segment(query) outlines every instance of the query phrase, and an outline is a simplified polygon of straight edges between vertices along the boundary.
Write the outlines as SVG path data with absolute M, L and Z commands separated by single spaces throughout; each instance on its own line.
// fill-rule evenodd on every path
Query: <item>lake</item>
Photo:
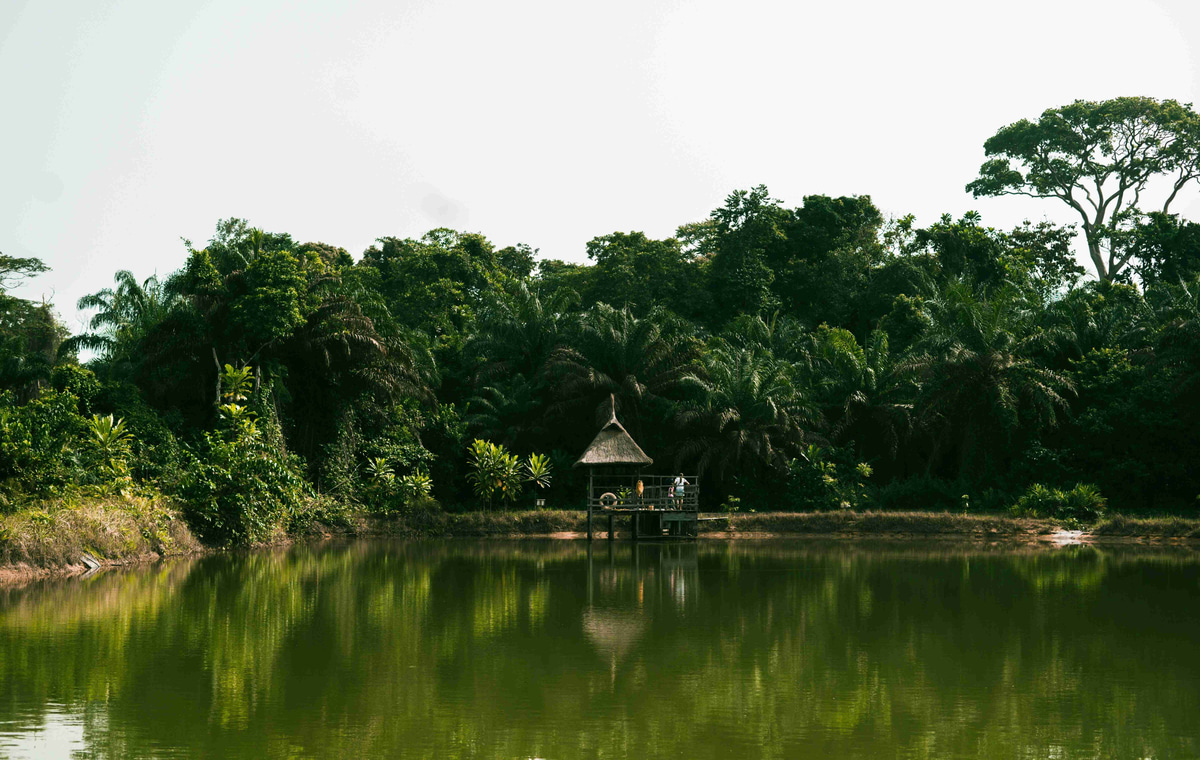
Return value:
M 565 541 L 361 541 L 195 558 L 0 591 L 0 755 L 10 757 L 825 758 L 1182 758 L 1200 755 L 1200 553 L 1186 548 L 1026 548 L 807 539 L 653 544 Z

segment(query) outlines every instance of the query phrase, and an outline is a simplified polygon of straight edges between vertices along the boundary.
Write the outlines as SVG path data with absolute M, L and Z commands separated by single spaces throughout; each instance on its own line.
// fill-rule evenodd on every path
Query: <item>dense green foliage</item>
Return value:
M 970 188 L 978 194 L 1026 193 L 1069 200 L 1077 185 L 1056 189 L 1046 173 L 1070 165 L 1077 184 L 1106 171 L 1131 193 L 1087 218 L 1081 241 L 1097 263 L 1099 279 L 1087 280 L 1071 252 L 1076 229 L 1043 222 L 997 231 L 972 212 L 919 228 L 912 217 L 886 220 L 868 196 L 807 196 L 793 209 L 760 187 L 733 193 L 705 219 L 680 226 L 675 237 L 657 241 L 640 232 L 612 232 L 586 243 L 587 265 L 538 258 L 526 245 L 498 249 L 483 235 L 436 229 L 419 238 L 382 237 L 357 260 L 343 249 L 262 231 L 237 218 L 220 222 L 206 247 L 189 246 L 183 268 L 160 281 L 123 272 L 78 305 L 93 312 L 89 332 L 68 338 L 49 307 L 0 294 L 0 497 L 8 503 L 90 485 L 121 491 L 132 483 L 184 496 L 198 533 L 215 542 L 253 542 L 289 520 L 313 493 L 387 513 L 440 503 L 449 509 L 531 503 L 570 508 L 582 502 L 582 475 L 570 466 L 606 418 L 610 396 L 622 421 L 661 471 L 701 471 L 705 508 L 732 505 L 741 510 L 875 508 L 1000 510 L 1017 503 L 1066 503 L 1082 482 L 1115 510 L 1195 510 L 1200 473 L 1193 465 L 1200 447 L 1200 226 L 1163 210 L 1146 211 L 1134 203 L 1147 182 L 1169 176 L 1171 198 L 1197 175 L 1195 113 L 1177 103 L 1127 99 L 1099 104 L 1079 103 L 1003 129 L 984 146 L 992 158 Z M 0 286 L 45 270 L 39 260 L 0 258 Z M 1142 154 L 1125 155 L 1121 135 L 1136 135 Z M 1028 512 L 1059 514 L 1058 507 L 1029 506 Z M 1043 148 L 1061 163 L 1040 164 Z

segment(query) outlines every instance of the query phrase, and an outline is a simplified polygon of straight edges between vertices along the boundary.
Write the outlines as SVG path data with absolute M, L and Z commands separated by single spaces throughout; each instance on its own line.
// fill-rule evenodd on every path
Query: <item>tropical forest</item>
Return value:
M 1177 214 L 1171 203 L 1200 184 L 1200 115 L 1176 101 L 1129 97 L 1099 102 L 1077 101 L 1001 127 L 983 142 L 983 164 L 962 169 L 974 197 L 1031 195 L 1065 224 L 1040 219 L 999 230 L 975 212 L 924 222 L 880 212 L 869 194 L 779 199 L 763 185 L 733 190 L 702 219 L 680 219 L 674 236 L 658 240 L 637 231 L 614 231 L 586 241 L 586 264 L 551 258 L 525 244 L 498 244 L 481 232 L 385 230 L 366 251 L 351 251 L 236 218 L 218 219 L 208 241 L 185 241 L 185 263 L 170 274 L 118 271 L 78 303 L 88 328 L 72 335 L 54 303 L 21 299 L 12 289 L 48 269 L 44 260 L 0 255 L 0 498 L 5 542 L 97 510 L 125 514 L 153 545 L 169 543 L 183 525 L 210 547 L 255 544 L 370 517 L 419 525 L 444 514 L 583 508 L 586 473 L 571 467 L 613 411 L 661 473 L 698 472 L 704 479 L 701 510 L 716 513 L 932 512 L 1052 518 L 1080 528 L 1108 516 L 1196 516 L 1200 480 L 1200 224 Z

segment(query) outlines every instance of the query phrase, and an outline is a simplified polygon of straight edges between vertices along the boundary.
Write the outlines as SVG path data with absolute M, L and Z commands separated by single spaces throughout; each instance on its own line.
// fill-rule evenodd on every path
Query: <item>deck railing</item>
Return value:
M 689 511 L 699 511 L 700 479 L 698 475 L 684 475 L 686 483 L 681 489 L 675 486 L 676 475 L 651 475 L 597 478 L 590 484 L 586 507 L 594 510 L 607 509 L 665 509 Z M 637 487 L 639 480 L 642 485 L 640 494 Z

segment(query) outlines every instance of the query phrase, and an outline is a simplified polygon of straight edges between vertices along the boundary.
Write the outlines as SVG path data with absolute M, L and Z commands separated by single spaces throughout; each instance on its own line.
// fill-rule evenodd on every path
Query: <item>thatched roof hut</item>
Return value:
M 653 460 L 645 454 L 616 418 L 614 400 L 611 417 L 608 423 L 603 427 L 573 466 L 577 467 L 584 466 L 592 467 L 603 466 L 640 466 L 653 464 Z

